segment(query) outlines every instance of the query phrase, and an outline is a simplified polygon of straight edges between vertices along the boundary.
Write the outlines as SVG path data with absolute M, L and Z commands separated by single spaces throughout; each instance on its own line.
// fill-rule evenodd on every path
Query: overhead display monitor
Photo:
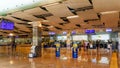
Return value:
M 57 33 L 53 32 L 49 32 L 49 35 L 55 35 Z
M 88 34 L 90 33 L 90 30 L 85 30 L 85 33 Z
M 107 32 L 112 32 L 112 29 L 111 28 L 107 28 L 106 31 Z
M 61 34 L 66 35 L 68 33 L 65 31 Z
M 74 35 L 76 34 L 76 31 L 72 31 L 71 34 Z
M 95 32 L 95 30 L 91 29 L 93 30 L 85 30 L 85 33 L 88 34 L 94 34 Z
M 0 29 L 7 30 L 13 30 L 14 28 L 14 22 L 13 22 L 6 20 L 3 19 L 0 23 Z

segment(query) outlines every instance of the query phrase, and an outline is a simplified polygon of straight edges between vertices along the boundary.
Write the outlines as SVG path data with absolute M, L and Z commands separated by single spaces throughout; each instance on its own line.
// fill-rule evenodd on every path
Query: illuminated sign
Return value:
M 85 30 L 85 33 L 88 34 L 94 34 L 95 32 L 95 30 Z
M 72 31 L 72 35 L 76 34 L 76 31 Z
M 106 28 L 106 32 L 112 32 L 112 29 L 108 28 L 107 30 Z
M 65 35 L 68 33 L 64 31 L 62 34 Z
M 55 35 L 57 33 L 53 32 L 49 32 L 49 35 Z
M 0 29 L 7 30 L 13 30 L 14 28 L 14 23 L 10 21 L 6 20 L 2 20 L 0 23 Z

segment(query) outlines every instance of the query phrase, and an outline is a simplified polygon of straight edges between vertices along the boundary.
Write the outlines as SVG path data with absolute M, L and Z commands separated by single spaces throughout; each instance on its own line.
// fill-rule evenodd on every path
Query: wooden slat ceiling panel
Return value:
M 120 0 L 92 0 L 94 9 L 95 9 L 95 11 L 99 12 L 112 11 L 120 10 Z
M 69 23 L 70 24 L 66 24 L 64 28 L 65 29 L 73 29 L 78 27 L 73 24 Z
M 79 18 L 73 18 L 69 19 L 70 22 L 75 24 L 79 24 L 84 23 L 84 20 L 82 18 L 78 17 Z
M 119 14 L 119 12 L 114 12 L 116 13 L 110 13 L 101 15 L 101 21 L 104 22 L 106 27 L 118 27 Z
M 43 19 L 37 18 L 27 13 L 21 12 L 19 12 L 11 15 L 12 16 L 13 16 L 23 19 L 33 21 L 39 21 Z
M 103 25 L 103 23 L 99 20 L 95 21 L 90 21 L 88 22 L 90 26 L 91 25 Z
M 44 10 L 39 7 L 31 9 L 28 10 L 25 10 L 24 13 L 33 14 L 31 15 L 36 15 L 47 14 L 48 12 Z
M 17 26 L 17 28 L 19 28 L 21 30 L 26 31 L 30 31 L 26 26 L 19 24 L 16 23 L 15 26 Z
M 50 12 L 55 16 L 61 17 L 65 17 L 75 15 L 71 12 L 70 11 L 65 4 L 59 4 L 52 6 L 48 6 L 46 7 L 49 12 Z
M 92 26 L 88 24 L 84 24 L 84 26 L 82 23 L 81 28 L 86 28 L 87 29 L 92 28 Z
M 90 0 L 69 0 L 65 2 L 64 3 L 71 8 L 74 8 L 75 9 L 87 6 L 91 6 L 91 5 L 89 1 Z
M 98 19 L 97 13 L 93 10 L 87 10 L 85 11 L 81 11 L 77 12 L 78 15 L 85 20 L 92 19 Z
M 116 28 L 118 28 L 118 24 L 120 13 L 119 14 L 120 8 L 120 0 L 66 0 L 66 1 L 56 4 L 52 5 L 47 4 L 47 7 L 46 5 L 40 6 L 35 8 L 22 11 L 20 11 L 13 13 L 9 14 L 6 16 L 0 16 L 0 18 L 4 18 L 12 21 L 15 22 L 15 27 L 17 27 L 19 32 L 19 29 L 22 30 L 29 32 L 32 30 L 28 28 L 27 27 L 27 21 L 24 20 L 32 21 L 44 21 L 42 20 L 44 19 L 48 21 L 49 22 L 43 22 L 41 23 L 49 26 L 45 26 L 42 28 L 48 28 L 49 30 L 58 32 L 62 30 L 62 31 L 67 30 L 74 30 L 75 28 L 78 29 L 79 32 L 84 32 L 85 29 L 96 29 L 98 32 L 100 28 L 94 28 L 93 25 L 105 25 L 105 28 L 111 28 L 109 27 Z M 62 18 L 65 18 L 70 16 L 74 16 L 75 14 L 79 16 L 80 17 L 74 18 L 69 18 L 68 21 L 63 20 Z M 93 6 L 93 9 L 88 9 L 82 10 L 81 8 L 87 7 L 89 6 Z M 60 0 L 51 0 L 51 3 L 59 1 L 62 1 Z M 110 11 L 117 11 L 119 12 L 109 13 L 109 12 Z M 41 19 L 41 14 L 43 17 L 43 19 Z M 19 23 L 25 23 L 23 24 L 17 24 Z M 107 13 L 104 14 L 103 12 L 107 12 Z M 75 26 L 77 25 L 76 24 L 81 26 L 79 27 L 80 26 Z M 43 8 L 44 6 L 44 9 L 42 9 Z M 74 9 L 69 9 L 72 8 Z M 30 27 L 32 28 L 31 25 Z M 5 31 L 8 32 L 10 31 Z M 90 2 L 92 1 L 92 3 Z M 21 20 L 22 18 L 23 20 Z M 103 29 L 102 27 L 101 29 Z M 16 28 L 15 30 L 17 30 Z M 117 30 L 119 29 L 115 29 Z M 45 34 L 47 34 L 46 32 Z M 45 10 L 46 9 L 48 10 Z M 91 21 L 88 21 L 89 20 Z M 51 27 L 52 26 L 54 27 Z
M 25 23 L 25 22 L 14 18 L 9 15 L 8 15 L 5 17 L 4 18 L 12 21 L 16 23 Z
M 64 22 L 61 18 L 60 20 L 60 17 L 53 16 L 47 17 L 45 18 L 51 22 L 59 23 L 63 23 Z

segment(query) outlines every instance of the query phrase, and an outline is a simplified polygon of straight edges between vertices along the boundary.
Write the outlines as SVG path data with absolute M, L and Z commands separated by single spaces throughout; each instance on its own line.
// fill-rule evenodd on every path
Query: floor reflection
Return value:
M 22 47 L 20 51 L 20 48 L 18 51 L 14 52 L 15 53 L 9 52 L 9 53 L 5 51 L 1 52 L 0 53 L 0 64 L 1 62 L 0 66 L 3 68 L 109 68 L 110 64 L 109 66 L 111 55 L 111 54 L 107 52 L 105 52 L 102 50 L 90 50 L 86 51 L 82 50 L 78 52 L 79 54 L 78 53 L 78 57 L 77 59 L 73 59 L 72 56 L 72 51 L 70 49 L 68 50 L 65 48 L 61 48 L 61 54 L 60 58 L 56 58 L 55 55 L 55 49 L 53 48 L 42 49 L 43 51 L 42 50 L 42 55 L 41 57 L 33 58 L 28 58 L 29 48 L 27 49 L 28 48 L 24 49 L 26 48 L 22 49 Z

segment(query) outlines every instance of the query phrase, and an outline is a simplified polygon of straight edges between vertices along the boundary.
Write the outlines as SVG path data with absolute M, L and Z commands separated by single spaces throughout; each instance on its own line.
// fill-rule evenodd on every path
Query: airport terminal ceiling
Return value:
M 32 34 L 32 25 L 27 22 L 37 21 L 41 21 L 43 33 L 45 35 L 49 33 L 47 32 L 53 32 L 60 33 L 64 31 L 71 31 L 75 30 L 78 33 L 84 33 L 86 29 L 93 29 L 97 32 L 103 32 L 107 29 L 105 28 L 110 28 L 114 31 L 120 31 L 119 29 L 120 25 L 120 0 L 82 0 L 19 0 L 10 1 L 4 0 L 0 2 L 0 16 L 1 20 L 3 18 L 11 21 L 14 22 L 15 26 L 15 29 L 13 30 L 0 30 L 0 34 L 3 35 L 11 33 L 20 34 Z

